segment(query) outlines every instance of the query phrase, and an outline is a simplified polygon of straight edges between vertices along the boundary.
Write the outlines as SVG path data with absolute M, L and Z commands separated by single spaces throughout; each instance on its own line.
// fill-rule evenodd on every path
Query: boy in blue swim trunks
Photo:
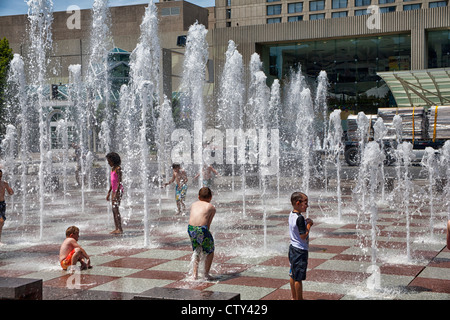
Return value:
M 188 187 L 187 183 L 188 181 L 187 175 L 185 170 L 181 168 L 180 164 L 175 163 L 172 165 L 173 171 L 173 175 L 170 181 L 164 184 L 164 188 L 175 181 L 176 182 L 175 191 L 175 197 L 177 208 L 177 214 L 181 214 L 184 215 L 186 207 L 185 206 L 185 199 Z
M 206 254 L 205 265 L 205 278 L 210 279 L 209 273 L 214 256 L 214 250 L 215 250 L 213 237 L 209 230 L 210 230 L 210 226 L 216 212 L 215 207 L 211 204 L 212 194 L 211 190 L 207 187 L 204 187 L 199 190 L 198 201 L 194 202 L 191 207 L 188 229 L 188 233 L 190 238 L 195 257 L 193 269 L 193 278 L 197 280 L 198 274 L 198 267 L 200 256 L 198 253 L 202 252 Z
M 291 240 L 290 241 L 289 251 L 290 273 L 290 285 L 293 300 L 303 300 L 302 289 L 302 281 L 306 279 L 306 274 L 308 262 L 309 238 L 310 229 L 313 224 L 312 220 L 303 216 L 302 213 L 305 213 L 308 207 L 308 198 L 304 193 L 298 192 L 294 192 L 291 196 L 291 203 L 293 208 L 289 216 L 289 231 Z

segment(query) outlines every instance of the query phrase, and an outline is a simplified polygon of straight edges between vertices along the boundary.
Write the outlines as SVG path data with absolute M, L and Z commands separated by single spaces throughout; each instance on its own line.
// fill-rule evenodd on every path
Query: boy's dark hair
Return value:
M 66 237 L 68 237 L 72 234 L 79 233 L 79 228 L 75 226 L 71 226 L 66 229 Z
M 173 163 L 172 166 L 173 169 L 181 168 L 181 165 L 177 163 Z
M 199 191 L 199 198 L 202 199 L 208 199 L 212 198 L 212 194 L 211 190 L 207 187 L 202 187 Z
M 111 152 L 106 155 L 106 159 L 110 159 L 114 166 L 120 166 L 121 164 L 121 159 L 119 155 L 115 152 Z
M 302 201 L 307 199 L 307 195 L 301 192 L 294 192 L 291 196 L 291 204 L 294 205 L 295 205 L 297 201 Z

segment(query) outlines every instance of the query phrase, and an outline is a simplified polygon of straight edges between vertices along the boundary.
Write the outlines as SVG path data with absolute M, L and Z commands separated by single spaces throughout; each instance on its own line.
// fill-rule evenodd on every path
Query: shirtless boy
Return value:
M 3 173 L 0 169 L 0 245 L 2 244 L 1 241 L 1 236 L 4 223 L 6 219 L 6 215 L 5 214 L 6 210 L 5 195 L 5 191 L 7 191 L 9 195 L 13 195 L 14 193 L 12 189 L 7 182 L 3 181 L 2 182 L 2 177 Z
M 59 260 L 60 260 L 61 267 L 65 270 L 72 266 L 76 266 L 78 260 L 81 264 L 81 270 L 84 270 L 88 268 L 93 268 L 90 264 L 90 257 L 82 247 L 78 244 L 79 234 L 79 228 L 75 226 L 70 226 L 66 231 L 66 238 L 63 242 L 60 248 Z
M 164 184 L 164 187 L 176 181 L 175 192 L 175 197 L 177 208 L 177 214 L 184 213 L 186 208 L 185 205 L 185 199 L 187 191 L 188 186 L 187 185 L 188 178 L 185 170 L 181 168 L 180 164 L 175 163 L 172 165 L 173 171 L 173 175 L 170 181 Z
M 203 181 L 202 182 L 202 186 L 207 187 L 211 187 L 213 183 L 213 181 L 214 175 L 218 176 L 219 174 L 219 172 L 210 165 L 204 165 L 202 169 L 202 177 Z M 198 173 L 194 178 L 194 180 L 198 179 L 198 178 L 200 175 L 200 173 Z
M 188 232 L 190 238 L 193 250 L 198 253 L 202 250 L 203 253 L 207 255 L 205 261 L 205 278 L 210 279 L 209 273 L 214 256 L 214 250 L 215 250 L 213 237 L 209 230 L 210 230 L 210 226 L 216 212 L 215 207 L 210 202 L 212 198 L 212 192 L 208 187 L 204 187 L 199 190 L 198 200 L 191 205 Z M 196 254 L 195 257 L 193 269 L 193 278 L 197 280 L 198 274 L 198 266 L 200 258 L 200 254 Z

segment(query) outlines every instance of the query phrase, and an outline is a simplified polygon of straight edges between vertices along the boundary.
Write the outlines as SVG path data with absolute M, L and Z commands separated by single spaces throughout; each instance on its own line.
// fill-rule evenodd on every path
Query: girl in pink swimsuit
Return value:
M 120 156 L 115 152 L 111 152 L 106 155 L 107 162 L 111 167 L 111 179 L 110 188 L 108 192 L 106 200 L 109 201 L 111 196 L 112 209 L 114 220 L 115 226 L 115 230 L 110 233 L 113 234 L 121 234 L 123 233 L 120 214 L 119 209 L 121 199 L 123 191 L 122 181 L 121 162 Z

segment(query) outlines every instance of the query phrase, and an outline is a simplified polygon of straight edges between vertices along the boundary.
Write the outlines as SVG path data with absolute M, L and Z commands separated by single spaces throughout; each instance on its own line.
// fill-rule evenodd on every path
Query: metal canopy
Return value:
M 376 72 L 386 83 L 389 87 L 397 103 L 398 107 L 425 106 L 450 105 L 450 68 L 435 68 L 437 69 L 415 70 L 384 72 Z

